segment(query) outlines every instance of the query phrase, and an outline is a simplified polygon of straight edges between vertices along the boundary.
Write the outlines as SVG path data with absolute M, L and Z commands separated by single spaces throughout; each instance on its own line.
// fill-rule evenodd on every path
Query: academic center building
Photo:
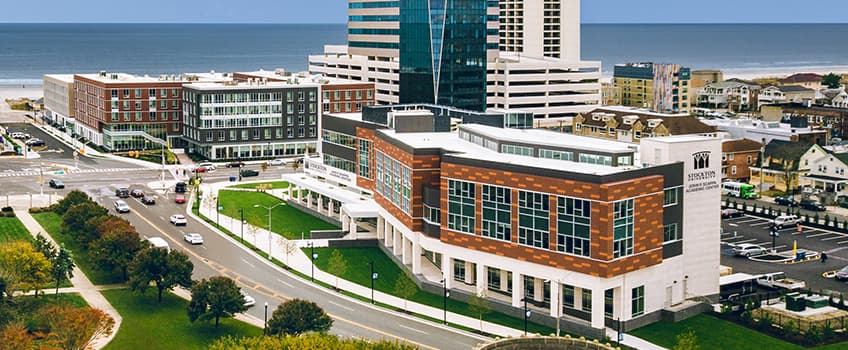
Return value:
M 570 331 L 600 338 L 619 319 L 625 331 L 693 307 L 700 309 L 703 301 L 718 296 L 720 219 L 715 210 L 720 204 L 721 145 L 717 139 L 697 136 L 671 136 L 643 140 L 641 145 L 530 128 L 533 117 L 508 111 L 481 113 L 428 105 L 402 105 L 367 109 L 360 113 L 325 114 L 322 118 L 321 157 L 306 160 L 303 174 L 283 175 L 292 185 L 290 201 L 339 221 L 352 238 L 376 237 L 380 247 L 415 276 L 424 288 L 440 294 L 443 282 L 453 298 L 466 299 L 473 293 L 487 296 L 496 310 L 522 317 L 525 300 L 533 312 L 531 320 L 552 325 L 559 316 Z M 456 131 L 451 132 L 451 118 L 463 120 Z

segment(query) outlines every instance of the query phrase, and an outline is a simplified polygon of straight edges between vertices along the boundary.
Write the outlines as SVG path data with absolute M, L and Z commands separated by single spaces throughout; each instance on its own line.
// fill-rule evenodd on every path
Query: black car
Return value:
M 49 187 L 57 189 L 63 189 L 66 187 L 65 186 L 61 180 L 55 179 L 51 179 L 49 182 Z
M 804 199 L 806 200 L 800 200 L 799 206 L 804 209 L 814 211 L 825 211 L 826 207 L 821 203 L 817 201 Z
M 254 177 L 259 175 L 259 172 L 254 170 L 245 170 L 241 171 L 241 176 L 244 177 Z
M 226 165 L 227 168 L 240 168 L 245 166 L 245 163 L 243 162 L 231 162 Z
M 141 198 L 145 197 L 145 195 L 143 191 L 139 189 L 133 189 L 130 193 L 131 196 L 135 198 Z
M 779 197 L 775 197 L 775 203 L 779 205 L 785 205 L 789 207 L 794 207 L 798 206 L 798 202 L 791 197 L 785 197 L 777 196 Z
M 130 196 L 130 192 L 129 189 L 125 188 L 118 188 L 120 189 L 116 189 L 115 194 L 120 198 L 127 198 Z
M 30 146 L 35 147 L 45 146 L 45 142 L 43 140 L 37 139 L 31 139 L 27 141 L 26 140 L 26 145 Z
M 148 205 L 153 205 L 156 203 L 155 198 L 156 197 L 148 196 L 144 196 L 141 200 L 142 203 Z
M 185 193 L 186 191 L 187 186 L 185 182 L 177 182 L 175 186 L 175 193 Z

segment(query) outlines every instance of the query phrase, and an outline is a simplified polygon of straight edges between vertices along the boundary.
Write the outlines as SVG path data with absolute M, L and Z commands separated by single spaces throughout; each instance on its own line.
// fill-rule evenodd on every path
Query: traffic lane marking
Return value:
M 416 332 L 426 335 L 429 335 L 429 333 L 416 329 L 403 325 L 401 325 L 399 324 L 400 327 Z
M 810 238 L 814 238 L 822 236 L 831 235 L 836 235 L 833 233 L 828 232 L 825 232 L 821 233 L 810 235 L 805 236 L 805 237 Z
M 345 306 L 342 305 L 332 301 L 328 300 L 327 302 L 336 306 L 347 310 L 351 312 L 352 312 L 356 311 L 352 308 Z
M 828 241 L 838 239 L 843 239 L 846 237 L 839 235 L 835 235 L 837 236 L 825 238 L 821 239 L 821 241 Z

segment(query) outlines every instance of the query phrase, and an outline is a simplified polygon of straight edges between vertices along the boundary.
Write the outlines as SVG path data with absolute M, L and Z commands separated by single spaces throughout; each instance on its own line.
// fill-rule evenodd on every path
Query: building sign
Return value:
M 312 175 L 326 178 L 348 186 L 355 186 L 356 178 L 354 174 L 332 167 L 325 165 L 319 161 L 321 159 L 307 159 L 305 162 L 305 171 Z
M 707 151 L 700 152 L 692 153 L 693 161 L 693 170 L 687 173 L 687 184 L 685 190 L 686 193 L 691 193 L 718 189 L 720 186 L 717 171 L 710 168 L 710 158 L 711 152 Z

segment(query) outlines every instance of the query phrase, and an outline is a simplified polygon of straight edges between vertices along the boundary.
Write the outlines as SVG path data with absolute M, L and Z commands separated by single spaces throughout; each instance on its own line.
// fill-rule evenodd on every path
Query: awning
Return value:
M 379 212 L 380 206 L 372 199 L 345 188 L 334 185 L 302 173 L 285 174 L 280 178 L 296 186 L 300 189 L 305 189 L 310 191 L 335 200 L 342 203 L 341 210 L 351 217 L 356 218 L 370 218 L 377 217 Z

